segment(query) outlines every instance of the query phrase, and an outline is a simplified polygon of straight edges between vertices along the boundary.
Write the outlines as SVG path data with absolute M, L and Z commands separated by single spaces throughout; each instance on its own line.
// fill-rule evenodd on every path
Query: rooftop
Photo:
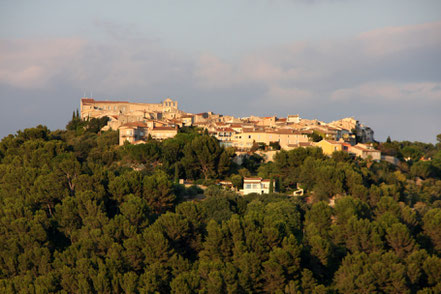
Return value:
M 130 103 L 127 101 L 101 101 L 95 100 L 91 98 L 82 98 L 81 101 L 83 104 L 100 103 Z

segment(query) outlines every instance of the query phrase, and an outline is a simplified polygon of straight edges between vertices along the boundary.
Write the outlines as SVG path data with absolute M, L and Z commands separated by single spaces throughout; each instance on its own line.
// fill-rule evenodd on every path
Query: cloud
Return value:
M 133 24 L 127 24 L 117 23 L 110 20 L 98 19 L 94 21 L 95 27 L 99 30 L 103 32 L 115 40 L 123 41 L 124 40 L 129 40 L 135 38 L 139 38 L 142 34 L 138 31 L 136 26 Z
M 50 40 L 0 40 L 0 83 L 7 84 L 19 88 L 25 88 L 29 89 L 51 87 L 50 81 L 56 76 L 71 66 L 70 61 L 76 57 L 85 47 L 86 41 L 79 39 L 54 39 Z
M 360 34 L 356 39 L 361 42 L 365 53 L 374 57 L 389 56 L 392 54 L 399 54 L 400 52 L 421 49 L 421 48 L 426 50 L 432 47 L 439 48 L 441 41 L 441 22 L 435 22 L 409 26 L 393 27 L 389 27 L 378 29 Z
M 130 37 L 130 28 L 116 26 L 103 21 L 99 25 L 117 36 L 111 40 L 95 41 L 76 39 L 29 40 L 2 40 L 0 48 L 0 82 L 20 88 L 49 87 L 61 80 L 80 87 L 107 89 L 111 91 L 122 90 L 129 87 L 148 87 L 172 79 L 183 79 L 192 84 L 190 87 L 213 91 L 247 85 L 259 85 L 270 95 L 286 97 L 285 93 L 293 89 L 310 93 L 306 97 L 317 95 L 335 99 L 337 94 L 358 87 L 386 82 L 397 83 L 414 82 L 422 77 L 427 80 L 417 82 L 439 82 L 441 63 L 435 54 L 441 51 L 441 22 L 412 26 L 384 28 L 364 33 L 348 39 L 307 42 L 298 42 L 243 55 L 239 59 L 227 61 L 210 53 L 205 53 L 195 58 L 163 47 L 158 40 L 144 39 L 135 34 Z M 401 92 L 394 92 L 398 97 Z
M 49 39 L 44 41 L 26 40 L 3 40 L 0 49 L 0 84 L 21 89 L 48 89 L 60 87 L 61 85 L 81 89 L 81 93 L 85 90 L 114 95 L 133 92 L 132 89 L 137 89 L 138 93 L 149 88 L 167 81 L 187 81 L 188 72 L 192 72 L 193 61 L 183 57 L 173 51 L 162 48 L 157 42 L 146 39 L 131 39 L 125 43 L 115 40 L 103 42 L 98 42 L 82 39 Z
M 237 87 L 241 85 L 248 85 L 251 87 L 258 84 L 262 90 L 262 99 L 269 99 L 286 101 L 288 99 L 303 100 L 312 97 L 311 91 L 299 88 L 291 84 L 295 79 L 300 79 L 304 76 L 311 76 L 301 68 L 291 67 L 287 67 L 281 64 L 277 61 L 275 62 L 266 56 L 254 55 L 250 55 L 246 56 L 237 63 L 231 63 L 224 61 L 217 57 L 209 54 L 204 54 L 198 59 L 194 74 L 196 85 L 201 88 L 215 91 L 221 88 L 230 88 Z
M 233 66 L 223 61 L 219 58 L 213 55 L 209 54 L 203 54 L 198 58 L 195 70 L 194 75 L 197 85 L 203 88 L 209 88 L 213 89 L 226 87 L 230 87 L 239 82 L 236 78 L 237 73 Z
M 368 83 L 357 86 L 353 88 L 339 89 L 335 91 L 331 94 L 331 100 L 338 101 L 356 99 L 367 99 L 376 101 L 378 103 L 386 101 L 400 102 L 407 101 L 421 101 L 426 100 L 441 101 L 441 83 L 436 83 L 424 82 L 422 83 Z
M 271 99 L 273 103 L 276 102 L 283 105 L 290 101 L 303 101 L 308 100 L 314 97 L 314 93 L 308 90 L 300 89 L 295 87 L 291 88 L 277 86 L 273 86 L 268 89 L 268 91 L 264 97 Z

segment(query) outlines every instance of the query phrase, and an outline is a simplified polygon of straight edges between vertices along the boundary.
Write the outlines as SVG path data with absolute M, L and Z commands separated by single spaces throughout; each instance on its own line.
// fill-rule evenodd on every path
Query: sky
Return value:
M 388 135 L 394 140 L 433 142 L 441 131 L 441 0 L 277 0 L 171 1 L 130 0 L 124 1 L 5 0 L 0 2 L 0 138 L 21 129 L 43 124 L 53 130 L 64 128 L 83 96 L 92 97 L 97 100 L 126 100 L 136 102 L 157 103 L 168 97 L 179 101 L 179 109 L 194 113 L 210 111 L 227 115 L 244 116 L 255 115 L 284 117 L 289 114 L 298 114 L 304 118 L 328 122 L 351 116 L 373 129 L 377 140 L 384 141 Z

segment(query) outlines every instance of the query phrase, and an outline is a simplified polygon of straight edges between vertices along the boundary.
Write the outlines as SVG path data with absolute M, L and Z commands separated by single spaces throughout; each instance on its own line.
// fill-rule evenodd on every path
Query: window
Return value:
M 258 189 L 257 184 L 253 184 L 253 189 L 257 189 L 257 187 Z
M 248 138 L 251 139 L 251 135 L 249 135 Z
M 246 189 L 251 189 L 251 184 L 246 184 Z

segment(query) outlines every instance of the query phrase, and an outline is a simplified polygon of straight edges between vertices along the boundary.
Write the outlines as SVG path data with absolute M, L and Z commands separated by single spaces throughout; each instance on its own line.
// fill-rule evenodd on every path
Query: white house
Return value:
M 298 114 L 296 115 L 288 115 L 287 120 L 288 123 L 299 123 L 301 119 Z
M 263 179 L 259 177 L 257 178 L 244 178 L 244 183 L 242 193 L 243 191 L 243 195 L 246 195 L 252 193 L 264 194 L 264 193 L 268 194 L 270 191 L 270 179 Z

